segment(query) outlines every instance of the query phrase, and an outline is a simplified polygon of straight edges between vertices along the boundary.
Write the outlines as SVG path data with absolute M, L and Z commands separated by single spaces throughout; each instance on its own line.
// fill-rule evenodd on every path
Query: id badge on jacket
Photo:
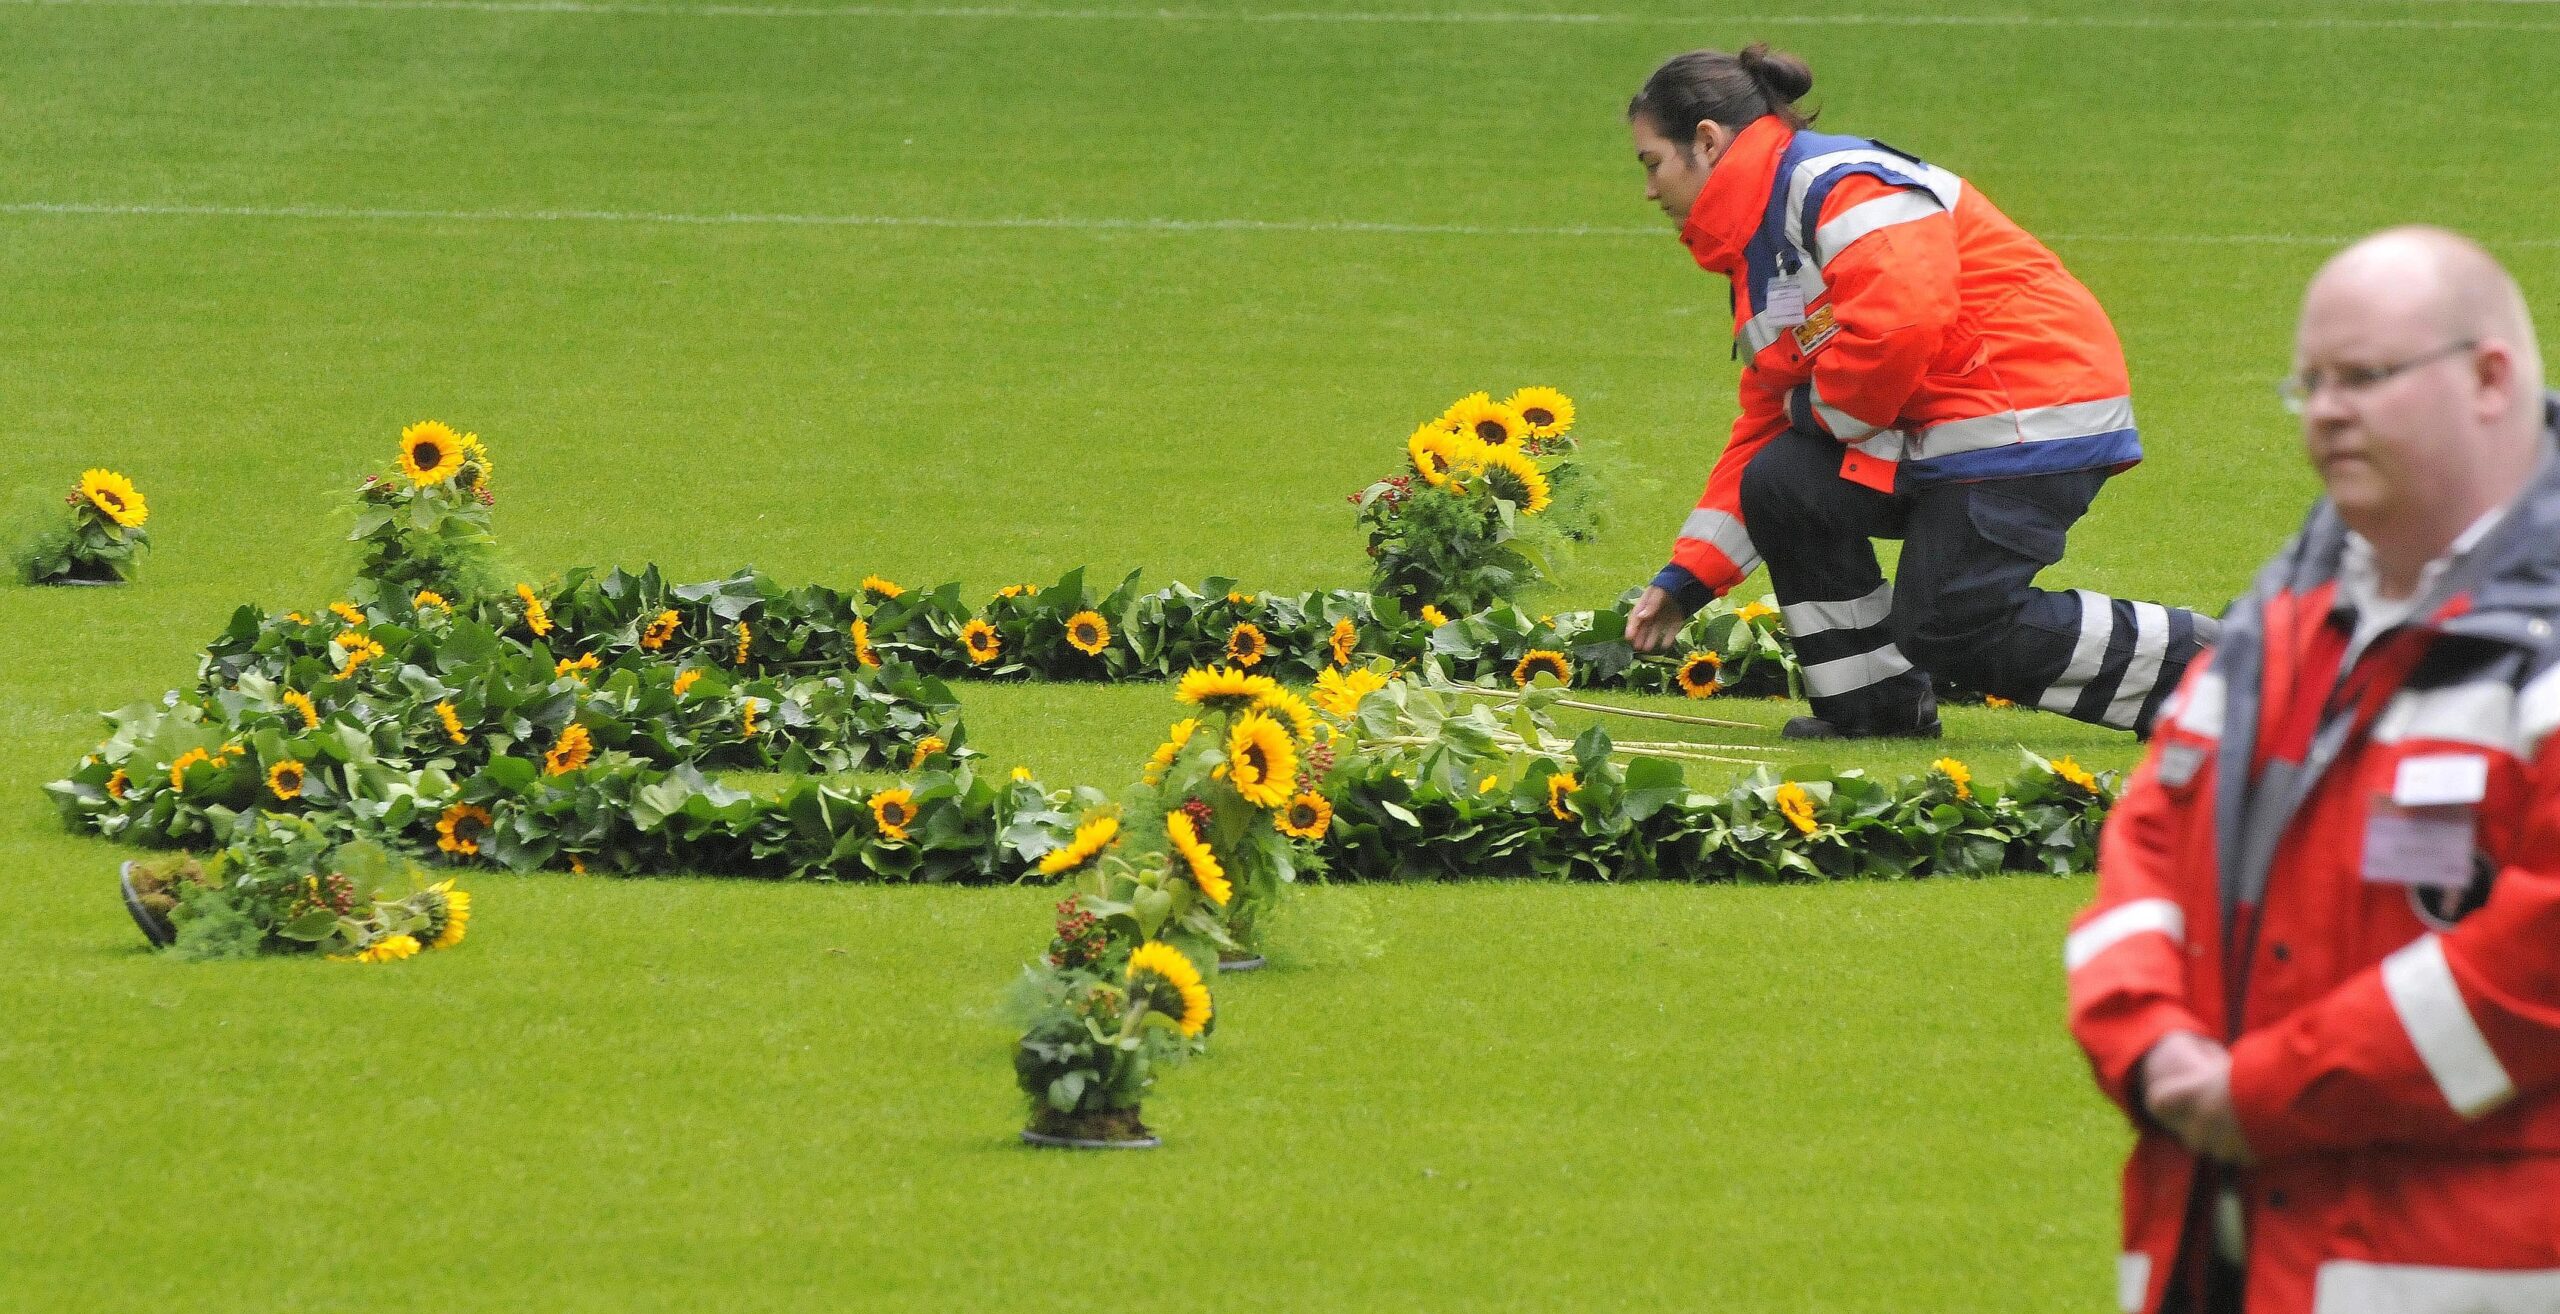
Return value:
M 2476 754 L 2438 754 L 2406 758 L 2398 764 L 2391 794 L 2371 800 L 2365 823 L 2361 876 L 2365 881 L 2435 890 L 2459 890 L 2472 882 L 2477 841 L 2477 805 L 2486 797 L 2488 759 Z

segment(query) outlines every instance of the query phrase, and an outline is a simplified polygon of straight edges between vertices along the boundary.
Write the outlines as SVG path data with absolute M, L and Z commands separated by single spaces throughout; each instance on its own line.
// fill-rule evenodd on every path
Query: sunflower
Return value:
M 1297 773 L 1298 761 L 1295 743 L 1286 727 L 1262 712 L 1247 712 L 1237 718 L 1230 729 L 1227 752 L 1231 783 L 1247 802 L 1260 807 L 1276 809 L 1285 803 Z
M 1232 665 L 1239 668 L 1249 668 L 1259 663 L 1269 653 L 1269 642 L 1259 627 L 1250 622 L 1242 622 L 1232 629 L 1226 644 L 1226 655 Z
M 1720 690 L 1721 655 L 1713 651 L 1700 651 L 1689 653 L 1677 670 L 1677 684 L 1688 698 L 1701 699 L 1713 696 Z
M 1034 596 L 1039 592 L 1039 586 L 1031 584 L 1015 584 L 1002 587 L 996 596 L 1001 599 L 1011 599 Z
M 908 769 L 910 772 L 921 770 L 931 758 L 947 753 L 948 746 L 945 740 L 938 736 L 928 735 L 919 741 L 915 746 Z
M 461 471 L 467 451 L 460 435 L 443 423 L 431 420 L 405 427 L 402 432 L 398 468 L 415 486 L 424 487 L 448 481 Z
M 305 776 L 305 766 L 300 760 L 286 759 L 272 765 L 266 775 L 267 785 L 277 799 L 286 800 L 298 798 L 302 793 Z
M 2016 706 L 2016 701 L 1995 695 L 1985 695 L 1983 700 L 1986 707 L 1996 709 L 2010 708 Z
M 1089 863 L 1104 851 L 1118 843 L 1120 822 L 1117 816 L 1098 817 L 1079 826 L 1068 844 L 1052 851 L 1040 860 L 1038 869 L 1042 875 L 1057 876 L 1071 872 Z
M 281 694 L 282 701 L 301 718 L 305 729 L 316 728 L 320 718 L 313 700 L 302 692 L 288 689 Z
M 476 432 L 465 432 L 459 440 L 466 464 L 463 477 L 466 488 L 476 494 L 485 492 L 488 480 L 494 475 L 494 462 Z
M 974 619 L 965 624 L 960 637 L 972 665 L 985 665 L 994 661 L 1001 654 L 1001 640 L 995 628 L 984 620 Z
M 1571 797 L 1581 787 L 1578 778 L 1572 773 L 1558 771 L 1547 779 L 1547 808 L 1558 821 L 1573 821 L 1578 813 L 1571 803 Z
M 1762 602 L 1753 602 L 1741 607 L 1736 613 L 1737 620 L 1747 624 L 1764 617 L 1778 615 L 1778 608 Z
M 1424 623 L 1436 629 L 1450 623 L 1450 618 L 1434 605 L 1424 604 L 1420 609 L 1420 617 Z
M 867 594 L 883 600 L 894 599 L 903 595 L 905 590 L 895 583 L 877 575 L 868 575 L 862 581 L 860 587 Z
M 1461 428 L 1459 417 L 1462 411 L 1478 405 L 1489 404 L 1491 400 L 1488 392 L 1478 391 L 1466 395 L 1454 402 L 1439 416 L 1432 423 L 1445 430 L 1454 432 Z
M 1356 653 L 1359 635 L 1355 624 L 1349 617 L 1336 620 L 1329 637 L 1328 644 L 1333 666 L 1347 667 Z
M 1066 623 L 1065 632 L 1069 644 L 1089 656 L 1098 656 L 1105 650 L 1111 640 L 1111 630 L 1106 620 L 1097 612 L 1086 610 L 1072 615 Z
M 552 748 L 545 753 L 545 775 L 557 775 L 579 770 L 587 764 L 593 752 L 592 738 L 586 727 L 574 723 L 564 728 Z
M 1939 759 L 1931 763 L 1931 768 L 1947 779 L 1954 789 L 1957 797 L 1961 799 L 1971 799 L 1972 795 L 1969 786 L 1972 777 L 1968 768 L 1960 760 L 1949 757 Z
M 140 528 L 148 519 L 147 501 L 124 475 L 104 469 L 91 469 L 84 472 L 75 487 L 75 496 L 88 502 L 109 519 L 124 528 Z
M 1330 668 L 1318 673 L 1312 698 L 1316 705 L 1332 715 L 1347 719 L 1355 715 L 1362 700 L 1369 694 L 1384 688 L 1388 682 L 1386 677 L 1369 670 L 1338 671 Z
M 881 660 L 871 645 L 868 621 L 857 619 L 851 628 L 851 638 L 858 666 L 877 668 L 881 665 Z
M 329 604 L 329 610 L 343 621 L 352 626 L 361 626 L 368 622 L 366 613 L 347 602 L 340 601 Z
M 741 736 L 742 740 L 755 738 L 761 730 L 756 720 L 759 709 L 759 700 L 752 697 L 746 697 L 741 699 Z
M 1277 828 L 1283 833 L 1299 839 L 1320 840 L 1326 832 L 1333 814 L 1332 805 L 1321 795 L 1310 790 L 1294 795 L 1276 820 Z
M 1190 879 L 1215 906 L 1225 907 L 1232 897 L 1233 887 L 1213 849 L 1199 834 L 1196 824 L 1188 812 L 1177 808 L 1166 815 L 1167 834 L 1175 852 L 1183 859 Z
M 437 821 L 438 849 L 447 853 L 462 856 L 477 855 L 480 839 L 492 823 L 492 814 L 482 807 L 465 802 L 446 807 Z
M 1181 1034 L 1186 1038 L 1200 1036 L 1211 1018 L 1211 996 L 1197 969 L 1181 951 L 1165 943 L 1150 940 L 1132 953 L 1127 966 L 1126 979 L 1135 989 L 1142 974 L 1155 979 L 1143 992 L 1150 1006 L 1173 1017 Z M 1177 1004 L 1179 1011 L 1164 1006 L 1168 1001 Z M 1172 1001 L 1164 999 L 1165 990 L 1172 991 Z
M 1427 424 L 1410 435 L 1407 445 L 1409 458 L 1416 472 L 1432 485 L 1456 492 L 1464 492 L 1463 476 L 1477 468 L 1479 453 L 1474 439 L 1453 433 L 1435 424 Z
M 342 680 L 351 679 L 366 662 L 384 656 L 386 651 L 381 644 L 363 635 L 343 634 L 337 637 L 339 645 L 345 649 L 345 664 L 336 678 Z
M 1200 722 L 1195 718 L 1187 718 L 1170 726 L 1168 739 L 1155 750 L 1144 770 L 1143 782 L 1151 787 L 1160 783 L 1180 752 L 1197 730 Z
M 412 599 L 414 609 L 423 610 L 431 608 L 450 611 L 450 604 L 443 596 L 431 589 L 421 589 Z
M 590 652 L 573 659 L 561 659 L 555 662 L 555 678 L 567 677 L 572 678 L 583 684 L 587 675 L 600 667 L 600 659 Z
M 2051 761 L 2051 767 L 2055 775 L 2084 792 L 2094 795 L 2099 792 L 2099 785 L 2093 775 L 2083 768 L 2071 757 L 2066 755 Z
M 357 962 L 372 963 L 399 961 L 417 955 L 421 950 L 420 942 L 412 934 L 402 933 L 385 937 L 368 946 L 356 955 Z
M 693 685 L 701 679 L 703 671 L 699 668 L 688 668 L 679 672 L 672 684 L 671 691 L 674 696 L 681 698 L 686 695 Z
M 911 792 L 904 788 L 894 788 L 875 794 L 869 801 L 870 808 L 884 840 L 894 842 L 905 841 L 909 836 L 908 828 L 916 819 L 918 812 Z
M 1245 671 L 1224 667 L 1190 669 L 1179 680 L 1176 693 L 1177 699 L 1187 704 L 1202 705 L 1219 710 L 1237 710 L 1259 700 L 1266 693 L 1279 686 L 1268 677 L 1251 675 Z
M 1484 467 L 1490 486 L 1496 495 L 1512 502 L 1527 514 L 1540 514 L 1552 505 L 1551 488 L 1545 475 L 1529 457 L 1512 447 L 1488 446 L 1484 456 Z
M 1477 784 L 1477 794 L 1487 794 L 1492 792 L 1500 786 L 1500 777 L 1498 773 L 1485 775 Z
M 1033 774 L 1028 767 L 1018 765 L 1011 770 L 1010 779 L 1016 783 L 1031 783 L 1034 779 Z
M 1265 693 L 1254 705 L 1254 710 L 1272 714 L 1287 722 L 1293 734 L 1300 743 L 1310 742 L 1314 738 L 1316 722 L 1305 700 L 1284 688 L 1276 688 Z
M 124 799 L 130 791 L 131 785 L 130 778 L 124 769 L 118 767 L 105 782 L 104 788 L 111 798 L 120 801 Z
M 1557 438 L 1572 428 L 1575 416 L 1574 404 L 1567 395 L 1555 389 L 1541 386 L 1519 388 L 1502 403 L 1518 415 L 1528 428 L 1529 436 L 1540 439 Z
M 1236 591 L 1230 591 L 1226 596 L 1226 600 L 1231 606 L 1244 607 L 1250 607 L 1258 604 L 1258 596 L 1254 594 Z
M 753 633 L 749 623 L 742 619 L 735 623 L 734 629 L 737 637 L 734 652 L 734 663 L 741 667 L 748 666 L 753 637 Z
M 1785 820 L 1801 833 L 1811 835 L 1817 830 L 1817 822 L 1815 816 L 1816 804 L 1810 794 L 1794 781 L 1779 785 L 1775 795 L 1775 803 Z
M 1483 445 L 1487 449 L 1511 447 L 1529 435 L 1530 427 L 1520 413 L 1509 406 L 1478 394 L 1461 402 L 1448 413 L 1455 432 Z
M 284 619 L 299 625 L 311 625 L 311 619 L 298 611 L 289 611 L 284 615 Z
M 457 745 L 467 743 L 467 736 L 459 718 L 457 710 L 450 701 L 439 701 L 434 706 L 433 710 L 445 736 Z
M 471 913 L 471 897 L 470 892 L 454 889 L 454 880 L 448 879 L 430 887 L 431 900 L 429 948 L 441 950 L 459 944 L 465 937 Z
M 1512 672 L 1516 685 L 1526 687 L 1536 675 L 1542 672 L 1554 676 L 1560 684 L 1571 685 L 1573 668 L 1567 658 L 1560 652 L 1544 649 L 1531 649 L 1515 666 Z
M 681 624 L 681 615 L 670 608 L 663 611 L 645 628 L 638 641 L 643 649 L 651 651 L 661 650 L 674 638 Z
M 546 607 L 528 584 L 520 584 L 514 589 L 521 602 L 525 623 L 535 637 L 543 637 L 551 631 L 552 624 Z

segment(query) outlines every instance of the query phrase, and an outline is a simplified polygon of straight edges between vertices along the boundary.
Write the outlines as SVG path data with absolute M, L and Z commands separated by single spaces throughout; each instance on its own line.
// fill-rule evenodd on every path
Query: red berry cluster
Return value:
M 1396 475 L 1384 481 L 1388 488 L 1378 496 L 1378 501 L 1390 509 L 1398 505 L 1410 495 L 1413 475 Z M 1361 504 L 1366 489 L 1346 495 L 1346 500 L 1355 505 Z
M 1052 967 L 1061 969 L 1087 967 L 1100 959 L 1108 944 L 1108 935 L 1097 917 L 1081 909 L 1078 898 L 1070 897 L 1057 904 L 1056 935 L 1046 958 Z
M 1300 791 L 1313 791 L 1332 769 L 1336 759 L 1334 746 L 1328 741 L 1311 744 L 1304 751 L 1297 783 Z
M 1212 808 L 1202 800 L 1196 797 L 1188 798 L 1179 809 L 1191 818 L 1196 833 L 1205 834 L 1213 815 Z
M 289 917 L 324 908 L 333 913 L 344 915 L 351 911 L 357 899 L 353 882 L 342 873 L 332 873 L 312 882 L 289 909 Z

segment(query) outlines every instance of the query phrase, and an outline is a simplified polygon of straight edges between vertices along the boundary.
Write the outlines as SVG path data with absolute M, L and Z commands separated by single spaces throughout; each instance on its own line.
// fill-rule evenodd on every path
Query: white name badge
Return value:
M 1763 311 L 1772 327 L 1781 329 L 1794 327 L 1805 322 L 1806 300 L 1802 286 L 1787 275 L 1782 274 L 1772 278 L 1766 289 L 1766 304 Z
M 2408 809 L 2479 803 L 2485 798 L 2489 762 L 2484 755 L 2465 753 L 2405 757 L 2398 765 L 2390 801 Z
M 2471 882 L 2476 841 L 2475 809 L 2463 805 L 2411 808 L 2376 799 L 2368 815 L 2364 831 L 2361 876 L 2365 882 L 2433 889 L 2462 889 Z

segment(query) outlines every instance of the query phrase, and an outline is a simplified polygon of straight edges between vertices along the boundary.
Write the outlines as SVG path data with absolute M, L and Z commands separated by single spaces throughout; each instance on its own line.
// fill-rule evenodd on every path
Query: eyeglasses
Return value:
M 2477 339 L 2466 339 L 2398 363 L 2378 366 L 2341 366 L 2329 371 L 2315 369 L 2287 376 L 2278 383 L 2278 394 L 2286 410 L 2294 415 L 2301 415 L 2323 386 L 2334 385 L 2350 396 L 2364 392 L 2413 368 L 2460 353 L 2472 351 L 2479 345 Z

